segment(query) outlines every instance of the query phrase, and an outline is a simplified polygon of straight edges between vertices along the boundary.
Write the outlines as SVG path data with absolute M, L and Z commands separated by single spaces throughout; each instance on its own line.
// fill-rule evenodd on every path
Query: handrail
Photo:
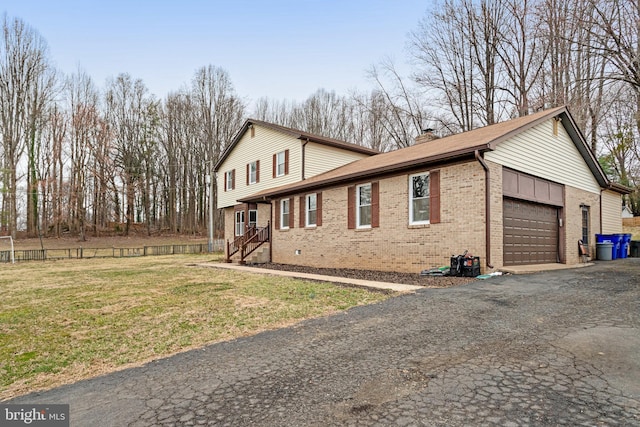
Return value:
M 266 226 L 261 228 L 253 227 L 248 228 L 245 234 L 237 237 L 231 242 L 227 239 L 227 253 L 226 262 L 231 262 L 231 257 L 235 254 L 239 252 L 241 253 L 240 262 L 244 262 L 244 259 L 264 243 L 269 241 L 270 235 L 269 237 L 270 224 L 268 221 Z
M 227 242 L 227 256 L 230 257 L 239 251 L 245 239 L 245 235 L 244 235 L 236 237 L 231 243 L 228 239 Z
M 240 251 L 245 242 L 254 236 L 256 232 L 256 227 L 249 227 L 243 235 L 237 237 L 231 242 L 227 241 L 228 257 L 230 257 L 234 254 Z
M 226 257 L 225 262 L 230 263 L 231 261 L 231 257 L 239 251 L 240 251 L 242 244 L 242 240 L 239 238 L 244 238 L 244 236 L 239 236 L 239 237 L 235 239 L 231 242 L 227 239 L 226 246 Z
M 266 225 L 268 226 L 257 229 L 253 236 L 245 241 L 241 248 L 241 262 L 264 243 L 269 241 L 270 229 L 269 224 Z

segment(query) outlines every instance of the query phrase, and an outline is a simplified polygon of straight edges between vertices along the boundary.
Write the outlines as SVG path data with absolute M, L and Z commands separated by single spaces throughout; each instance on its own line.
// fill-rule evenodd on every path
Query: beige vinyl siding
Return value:
M 612 191 L 602 191 L 601 204 L 602 202 L 602 234 L 611 234 L 622 233 L 622 220 L 621 216 L 622 202 L 620 194 Z
M 238 142 L 233 150 L 218 169 L 217 181 L 218 197 L 218 207 L 223 208 L 236 205 L 238 200 L 264 190 L 302 181 L 302 147 L 303 141 L 288 134 L 254 124 L 254 135 L 252 139 L 250 131 L 246 132 Z M 368 155 L 328 146 L 308 141 L 305 148 L 305 177 L 308 178 L 362 158 L 368 157 Z M 284 176 L 273 178 L 273 154 L 289 149 L 289 173 Z M 256 160 L 260 160 L 259 177 L 259 182 L 246 186 L 246 168 L 247 164 Z M 235 180 L 235 189 L 230 191 L 224 191 L 224 172 L 236 169 Z
M 309 178 L 313 176 L 336 168 L 352 162 L 369 156 L 365 154 L 353 152 L 312 142 L 309 142 L 305 148 L 305 178 Z
M 217 180 L 218 198 L 218 208 L 228 207 L 237 204 L 237 200 L 263 190 L 299 181 L 301 177 L 301 141 L 283 133 L 267 128 L 254 125 L 255 133 L 253 139 L 250 132 L 246 132 L 218 170 Z M 284 176 L 273 178 L 272 171 L 273 154 L 289 149 L 289 173 Z M 246 186 L 246 165 L 256 160 L 260 160 L 259 182 Z M 235 190 L 229 191 L 224 191 L 224 172 L 236 169 L 236 177 Z
M 510 168 L 589 192 L 599 193 L 601 188 L 563 126 L 558 126 L 558 136 L 553 135 L 553 118 L 513 137 L 497 146 L 496 150 L 485 154 L 486 159 Z

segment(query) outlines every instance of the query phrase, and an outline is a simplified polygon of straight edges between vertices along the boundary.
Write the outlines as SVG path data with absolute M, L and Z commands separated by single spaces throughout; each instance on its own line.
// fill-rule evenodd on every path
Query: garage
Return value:
M 559 212 L 558 207 L 509 198 L 504 198 L 503 209 L 504 239 L 504 265 L 517 265 L 551 263 L 558 263 L 558 236 L 559 238 L 558 217 Z

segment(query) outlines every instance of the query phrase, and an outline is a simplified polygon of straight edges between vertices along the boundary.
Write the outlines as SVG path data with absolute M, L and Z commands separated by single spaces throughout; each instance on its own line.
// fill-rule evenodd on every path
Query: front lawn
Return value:
M 373 303 L 385 299 L 389 295 L 322 283 L 192 266 L 212 259 L 211 255 L 176 256 L 34 262 L 1 265 L 0 288 L 0 400 L 113 371 L 218 341 L 226 340 L 292 324 L 302 319 L 326 315 L 358 305 Z

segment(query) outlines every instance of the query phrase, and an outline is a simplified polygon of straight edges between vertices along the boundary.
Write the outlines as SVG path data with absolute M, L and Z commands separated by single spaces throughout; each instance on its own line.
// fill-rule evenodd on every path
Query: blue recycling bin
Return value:
M 611 237 L 611 241 L 614 245 L 612 251 L 612 259 L 616 260 L 614 259 L 620 258 L 621 250 L 622 239 L 622 234 L 613 234 L 609 235 Z
M 629 253 L 629 249 L 630 243 L 632 236 L 631 234 L 622 234 L 622 238 L 620 247 L 619 258 L 627 258 Z

